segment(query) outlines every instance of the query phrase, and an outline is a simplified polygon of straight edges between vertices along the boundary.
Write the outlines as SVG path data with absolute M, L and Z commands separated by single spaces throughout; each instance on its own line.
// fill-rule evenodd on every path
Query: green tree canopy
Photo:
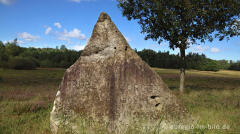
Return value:
M 240 17 L 240 0 L 119 0 L 119 6 L 122 10 L 123 15 L 127 17 L 129 20 L 136 19 L 142 28 L 142 33 L 146 34 L 146 39 L 152 39 L 159 42 L 166 40 L 170 42 L 170 48 L 177 48 L 184 47 L 186 48 L 189 43 L 196 43 L 197 39 L 203 42 L 206 40 L 212 41 L 214 37 L 218 37 L 221 41 L 225 37 L 231 37 L 237 35 L 239 35 L 240 31 L 239 25 L 240 23 L 239 19 Z

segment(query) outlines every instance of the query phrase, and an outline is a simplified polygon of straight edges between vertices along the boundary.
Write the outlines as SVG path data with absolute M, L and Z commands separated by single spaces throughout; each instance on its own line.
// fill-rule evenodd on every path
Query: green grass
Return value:
M 26 70 L 8 70 L 0 69 L 0 134 L 50 134 L 51 132 L 49 126 L 49 114 L 51 110 L 56 93 L 62 77 L 65 70 L 61 69 L 48 69 Z M 183 95 L 179 94 L 178 90 L 179 84 L 178 70 L 172 69 L 163 69 L 153 68 L 163 79 L 169 86 L 169 87 L 184 103 L 189 112 L 193 117 L 198 119 L 197 125 L 205 127 L 216 125 L 221 125 L 219 126 L 227 125 L 231 128 L 226 130 L 220 129 L 214 129 L 212 130 L 204 128 L 196 128 L 190 131 L 183 131 L 179 130 L 178 133 L 202 133 L 206 134 L 211 133 L 240 133 L 240 87 L 240 71 L 225 71 L 213 72 L 190 70 L 186 72 L 186 93 Z M 138 133 L 134 129 L 127 133 Z

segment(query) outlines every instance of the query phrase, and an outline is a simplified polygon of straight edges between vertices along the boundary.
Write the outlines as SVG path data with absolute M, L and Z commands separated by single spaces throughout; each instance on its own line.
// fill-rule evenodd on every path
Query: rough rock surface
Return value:
M 178 101 L 175 95 L 174 96 L 158 74 L 154 71 L 131 49 L 123 35 L 119 31 L 106 13 L 101 13 L 95 26 L 91 37 L 81 55 L 79 59 L 69 68 L 66 71 L 57 93 L 50 119 L 52 132 L 57 132 L 61 126 L 66 126 L 77 131 L 80 123 L 74 123 L 79 117 L 83 117 L 107 124 L 107 128 L 109 131 L 118 129 L 136 119 L 143 118 L 149 120 L 158 120 L 164 115 L 180 115 L 185 112 L 185 110 Z

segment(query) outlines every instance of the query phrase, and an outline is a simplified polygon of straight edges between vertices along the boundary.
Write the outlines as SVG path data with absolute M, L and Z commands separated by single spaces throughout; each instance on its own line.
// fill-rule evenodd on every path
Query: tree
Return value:
M 0 67 L 6 67 L 6 63 L 8 60 L 8 56 L 7 56 L 4 43 L 1 41 L 0 42 Z
M 240 27 L 239 21 L 240 15 L 240 0 L 118 0 L 118 5 L 122 10 L 122 14 L 128 18 L 128 20 L 134 19 L 139 21 L 138 22 L 141 26 L 141 32 L 145 34 L 145 39 L 152 39 L 160 44 L 164 40 L 168 41 L 171 49 L 179 48 L 180 50 L 181 61 L 180 70 L 180 91 L 184 93 L 185 73 L 185 50 L 192 44 L 197 44 L 197 41 L 205 42 L 206 40 L 211 41 L 215 38 L 222 40 L 230 37 L 239 35 Z
M 65 45 L 61 45 L 60 50 L 62 51 L 66 51 L 67 49 Z
M 153 66 L 155 66 L 154 63 L 156 55 L 156 52 L 152 50 L 148 49 L 143 49 L 145 50 L 139 51 L 138 55 L 146 62 L 150 65 L 149 66 L 155 67 Z
M 21 47 L 17 45 L 17 37 L 16 40 L 15 38 L 13 42 L 8 42 L 5 44 L 5 48 L 8 55 L 11 56 L 18 56 L 21 52 Z
M 236 70 L 240 71 L 240 61 L 235 62 L 237 63 L 232 63 L 230 67 L 228 68 L 231 70 Z

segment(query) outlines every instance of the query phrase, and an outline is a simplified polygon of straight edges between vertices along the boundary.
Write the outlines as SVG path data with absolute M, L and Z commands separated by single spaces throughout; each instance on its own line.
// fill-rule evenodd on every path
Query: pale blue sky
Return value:
M 100 13 L 104 11 L 109 14 L 115 24 L 127 39 L 131 47 L 140 50 L 146 48 L 158 51 L 170 51 L 170 53 L 179 53 L 178 49 L 174 51 L 168 48 L 168 42 L 164 42 L 160 45 L 151 40 L 144 40 L 144 35 L 140 33 L 140 25 L 135 21 L 129 21 L 124 17 L 122 16 L 121 11 L 117 6 L 117 2 L 114 0 L 0 0 L 0 40 L 4 42 L 13 40 L 14 38 L 18 38 L 20 46 L 27 47 L 54 47 L 64 44 L 70 49 L 74 49 L 78 50 L 84 48 L 88 38 L 90 37 L 94 26 Z M 208 42 L 200 45 L 194 45 L 187 49 L 187 52 L 194 52 L 203 53 L 208 57 L 214 59 L 240 60 L 240 37 L 235 37 L 227 41 L 226 39 L 220 42 L 215 39 L 212 43 Z

